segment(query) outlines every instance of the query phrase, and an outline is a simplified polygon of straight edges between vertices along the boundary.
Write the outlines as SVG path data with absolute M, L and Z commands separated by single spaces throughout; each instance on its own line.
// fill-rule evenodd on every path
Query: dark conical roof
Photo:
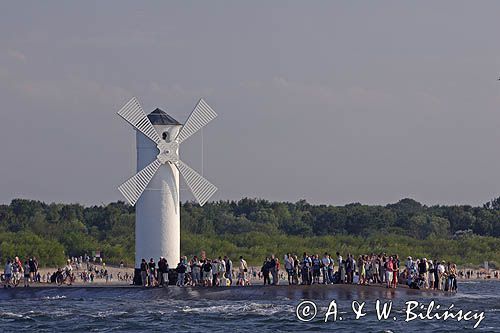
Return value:
M 147 116 L 153 125 L 182 125 L 179 122 L 170 116 L 162 110 L 158 108 L 157 108 L 153 111 Z

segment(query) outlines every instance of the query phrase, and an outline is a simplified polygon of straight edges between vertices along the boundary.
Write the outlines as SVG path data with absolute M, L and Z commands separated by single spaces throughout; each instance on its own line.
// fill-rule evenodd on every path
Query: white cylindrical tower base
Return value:
M 152 257 L 156 263 L 161 256 L 166 258 L 170 267 L 175 268 L 180 258 L 180 218 L 179 195 L 179 173 L 175 165 L 167 163 L 160 167 L 139 199 L 136 204 L 135 249 L 135 268 L 139 268 L 143 258 L 148 263 Z M 137 171 L 141 170 L 156 159 L 159 152 L 155 143 L 141 133 L 137 131 L 136 137 L 137 157 Z M 159 134 L 167 140 L 175 138 L 181 127 L 180 125 L 153 125 Z M 166 131 L 169 134 L 163 135 Z

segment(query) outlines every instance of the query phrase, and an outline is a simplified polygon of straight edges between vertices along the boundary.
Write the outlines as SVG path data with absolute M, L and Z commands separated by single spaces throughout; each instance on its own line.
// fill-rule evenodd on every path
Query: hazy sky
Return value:
M 48 201 L 96 204 L 123 199 L 116 188 L 135 172 L 135 136 L 131 127 L 115 114 L 130 97 L 137 96 L 148 112 L 159 106 L 182 123 L 202 95 L 220 116 L 204 129 L 204 175 L 220 188 L 214 199 L 238 199 L 245 196 L 292 202 L 302 198 L 314 203 L 344 204 L 354 202 L 387 204 L 408 196 L 427 204 L 481 203 L 500 195 L 500 42 L 500 1 L 260 1 L 224 1 L 132 2 L 116 1 L 44 2 L 3 1 L 0 10 L 0 203 L 19 197 Z M 182 158 L 199 171 L 201 167 L 201 137 L 197 134 L 182 145 Z M 186 189 L 181 191 L 182 200 L 192 199 Z

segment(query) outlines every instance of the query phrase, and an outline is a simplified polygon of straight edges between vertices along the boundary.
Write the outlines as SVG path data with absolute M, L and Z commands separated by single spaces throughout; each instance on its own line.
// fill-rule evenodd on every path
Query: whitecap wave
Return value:
M 0 317 L 9 318 L 22 318 L 23 316 L 22 314 L 18 314 L 10 312 L 0 312 Z
M 47 296 L 40 298 L 43 300 L 55 300 L 66 299 L 67 297 L 63 295 L 58 295 L 54 296 Z
M 289 312 L 294 311 L 294 307 L 290 305 L 264 304 L 262 303 L 250 303 L 246 304 L 235 304 L 219 305 L 203 307 L 196 307 L 184 306 L 181 310 L 182 312 L 191 313 L 216 313 L 230 315 L 249 314 L 253 314 L 266 316 L 271 315 L 282 312 Z
M 500 298 L 500 295 L 491 294 L 486 296 L 487 295 L 473 294 L 457 294 L 459 295 L 455 295 L 455 297 L 465 299 L 483 299 Z
M 25 314 L 20 313 L 6 312 L 0 312 L 0 318 L 13 319 L 31 319 L 31 317 Z
M 128 313 L 129 312 L 123 311 L 118 311 L 108 310 L 106 311 L 98 311 L 98 312 L 94 314 L 90 314 L 91 317 L 98 318 L 105 318 L 121 316 Z

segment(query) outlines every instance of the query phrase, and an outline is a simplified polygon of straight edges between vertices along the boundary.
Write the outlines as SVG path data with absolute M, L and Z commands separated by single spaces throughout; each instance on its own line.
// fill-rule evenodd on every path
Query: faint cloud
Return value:
M 305 104 L 317 107 L 325 107 L 337 109 L 348 110 L 355 112 L 369 113 L 375 110 L 395 113 L 408 112 L 413 109 L 409 107 L 409 102 L 413 106 L 430 110 L 434 110 L 442 108 L 441 100 L 428 91 L 422 90 L 414 90 L 402 89 L 396 90 L 385 87 L 379 87 L 360 85 L 331 85 L 326 83 L 308 82 L 293 80 L 280 76 L 276 76 L 267 80 L 253 80 L 240 82 L 240 86 L 246 90 L 262 96 L 269 96 L 281 99 L 285 98 L 295 104 Z
M 271 91 L 288 94 L 299 97 L 311 97 L 320 98 L 321 100 L 330 101 L 335 97 L 335 91 L 330 86 L 313 83 L 306 83 L 298 81 L 293 81 L 283 77 L 278 76 L 266 81 L 246 81 L 239 83 L 244 89 L 254 90 Z
M 309 83 L 291 80 L 284 77 L 277 76 L 270 79 L 271 80 L 255 81 L 245 81 L 240 83 L 241 87 L 249 91 L 260 94 L 271 94 L 272 96 L 285 97 L 289 100 L 293 100 L 295 103 L 308 104 L 334 105 L 338 104 L 344 94 L 330 86 L 313 82 Z
M 131 95 L 129 91 L 121 87 L 106 83 L 78 78 L 69 78 L 48 80 L 46 79 L 29 79 L 19 80 L 19 78 L 9 77 L 7 74 L 7 81 L 11 83 L 5 88 L 20 98 L 27 99 L 42 103 L 48 103 L 46 102 L 68 105 L 75 105 L 91 101 L 101 103 L 106 103 L 111 100 L 121 101 L 126 96 Z
M 156 94 L 160 94 L 168 99 L 180 98 L 184 99 L 191 98 L 207 97 L 213 94 L 213 89 L 211 88 L 190 89 L 186 88 L 181 85 L 177 83 L 170 85 L 164 85 L 157 82 L 150 82 L 150 90 Z
M 17 50 L 16 50 L 11 49 L 7 50 L 7 55 L 12 58 L 18 61 L 25 62 L 26 60 L 26 56 L 21 52 Z

